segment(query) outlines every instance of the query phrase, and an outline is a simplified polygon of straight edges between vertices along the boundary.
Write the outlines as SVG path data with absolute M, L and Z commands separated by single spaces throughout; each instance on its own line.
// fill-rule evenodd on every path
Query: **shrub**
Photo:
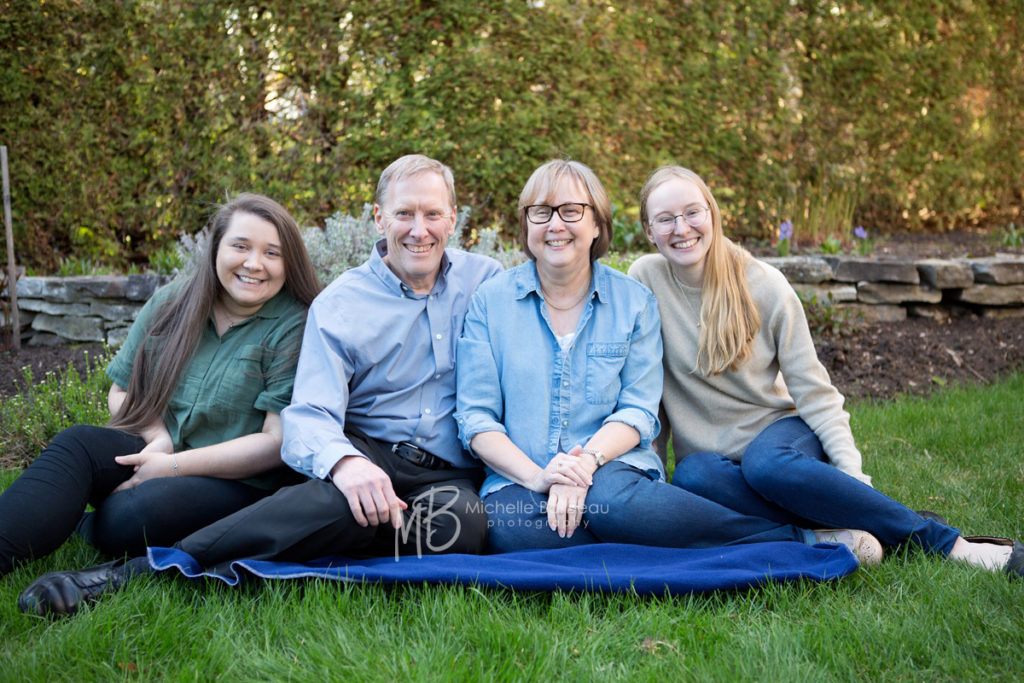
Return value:
M 679 162 L 700 172 L 714 189 L 735 236 L 770 238 L 782 219 L 792 219 L 801 238 L 813 238 L 814 215 L 842 216 L 841 227 L 820 226 L 822 234 L 842 234 L 861 223 L 878 232 L 1019 221 L 1024 163 L 1017 141 L 1024 139 L 1024 68 L 1019 49 L 1024 37 L 1018 4 L 994 0 L 971 2 L 782 3 L 774 1 L 595 3 L 569 1 L 482 3 L 472 0 L 426 3 L 372 0 L 267 0 L 259 4 L 53 0 L 43 3 L 11 0 L 0 14 L 0 83 L 0 140 L 9 146 L 19 255 L 28 265 L 54 269 L 84 228 L 97 251 L 83 256 L 115 265 L 140 260 L 200 225 L 207 205 L 245 189 L 281 200 L 304 225 L 320 224 L 336 212 L 357 214 L 382 168 L 399 155 L 416 150 L 447 162 L 455 171 L 460 197 L 486 225 L 502 225 L 506 240 L 514 233 L 513 207 L 525 177 L 547 158 L 570 156 L 592 165 L 629 220 L 642 179 L 660 163 Z M 623 225 L 617 248 L 632 248 L 637 232 Z

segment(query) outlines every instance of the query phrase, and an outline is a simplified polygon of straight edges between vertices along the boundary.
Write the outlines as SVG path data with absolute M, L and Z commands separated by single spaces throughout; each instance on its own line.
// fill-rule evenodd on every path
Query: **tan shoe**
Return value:
M 881 562 L 883 555 L 882 545 L 876 537 L 866 531 L 851 529 L 818 529 L 813 532 L 818 543 L 833 543 L 846 546 L 853 554 L 861 565 L 876 565 Z

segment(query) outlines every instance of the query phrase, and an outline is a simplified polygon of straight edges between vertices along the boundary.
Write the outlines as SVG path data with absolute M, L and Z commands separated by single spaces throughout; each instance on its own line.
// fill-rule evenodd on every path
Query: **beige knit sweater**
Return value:
M 648 254 L 635 261 L 628 273 L 650 288 L 658 299 L 662 325 L 665 376 L 662 409 L 668 425 L 663 425 L 664 436 L 671 432 L 676 459 L 701 450 L 717 453 L 739 462 L 745 449 L 761 431 L 778 419 L 798 414 L 818 436 L 833 466 L 870 485 L 870 477 L 862 472 L 862 456 L 855 445 L 842 395 L 835 389 L 816 354 L 800 300 L 780 271 L 753 258 L 746 267 L 748 286 L 761 317 L 761 327 L 752 342 L 750 359 L 737 369 L 706 377 L 696 370 L 699 332 L 697 323 L 701 302 L 701 290 L 684 285 L 672 272 L 668 261 L 659 254 Z

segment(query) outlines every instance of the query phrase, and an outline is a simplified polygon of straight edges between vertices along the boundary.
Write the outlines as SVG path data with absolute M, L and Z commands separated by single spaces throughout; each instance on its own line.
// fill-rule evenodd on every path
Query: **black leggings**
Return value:
M 116 464 L 114 457 L 139 452 L 146 444 L 141 438 L 114 429 L 79 425 L 62 431 L 27 469 L 0 496 L 0 576 L 10 572 L 18 563 L 47 555 L 59 547 L 75 530 L 88 503 L 96 508 L 82 526 L 83 535 L 91 543 L 108 555 L 142 555 L 147 545 L 169 546 L 189 534 L 262 498 L 271 492 L 236 481 L 206 477 L 168 477 L 149 480 L 134 488 L 114 493 L 114 489 L 133 475 L 133 467 Z

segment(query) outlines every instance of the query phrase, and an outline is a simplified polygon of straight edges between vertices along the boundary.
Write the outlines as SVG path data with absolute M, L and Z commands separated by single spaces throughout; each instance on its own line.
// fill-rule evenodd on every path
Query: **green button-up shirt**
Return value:
M 165 413 L 164 420 L 177 451 L 208 446 L 261 431 L 267 412 L 280 413 L 290 402 L 297 358 L 307 309 L 283 289 L 251 317 L 233 326 L 219 337 L 212 315 L 205 328 L 193 357 L 180 376 Z M 121 387 L 127 388 L 135 355 L 161 304 L 178 292 L 180 285 L 173 283 L 158 291 L 141 310 L 124 344 L 106 370 L 109 377 Z M 148 345 L 158 344 L 160 340 L 149 338 Z

